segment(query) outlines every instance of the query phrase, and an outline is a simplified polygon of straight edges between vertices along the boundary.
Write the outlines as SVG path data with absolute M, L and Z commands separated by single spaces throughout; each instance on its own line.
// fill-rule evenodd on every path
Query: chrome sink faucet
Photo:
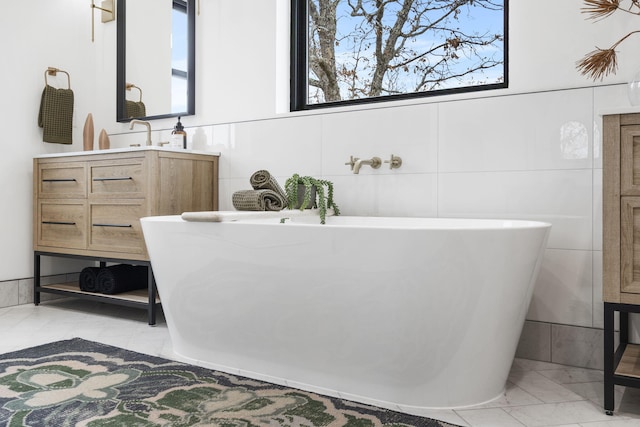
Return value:
M 134 125 L 136 124 L 140 124 L 146 126 L 147 130 L 147 138 L 146 143 L 147 147 L 152 145 L 151 136 L 151 126 L 149 122 L 135 119 L 134 119 L 130 121 L 130 130 L 133 129 Z

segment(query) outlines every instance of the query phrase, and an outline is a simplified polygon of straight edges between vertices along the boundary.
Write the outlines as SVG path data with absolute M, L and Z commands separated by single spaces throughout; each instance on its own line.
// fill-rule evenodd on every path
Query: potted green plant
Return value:
M 318 179 L 308 176 L 301 176 L 295 173 L 285 182 L 285 191 L 287 195 L 288 209 L 298 209 L 302 210 L 317 207 L 320 215 L 321 224 L 325 224 L 326 213 L 327 209 L 333 209 L 336 216 L 340 214 L 339 208 L 333 199 L 334 191 L 333 182 L 326 180 Z

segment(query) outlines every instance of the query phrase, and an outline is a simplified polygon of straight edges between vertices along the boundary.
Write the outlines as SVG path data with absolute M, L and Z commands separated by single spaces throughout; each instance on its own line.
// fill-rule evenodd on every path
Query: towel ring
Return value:
M 142 102 L 142 89 L 137 86 L 133 84 L 129 83 L 127 83 L 126 86 L 126 90 L 130 91 L 133 88 L 138 89 L 140 93 L 139 102 Z
M 47 75 L 54 76 L 56 76 L 58 72 L 61 72 L 67 75 L 68 85 L 68 89 L 70 89 L 70 77 L 69 73 L 63 70 L 61 70 L 57 68 L 52 67 L 48 67 L 46 71 L 44 73 L 45 80 L 45 84 L 48 85 Z

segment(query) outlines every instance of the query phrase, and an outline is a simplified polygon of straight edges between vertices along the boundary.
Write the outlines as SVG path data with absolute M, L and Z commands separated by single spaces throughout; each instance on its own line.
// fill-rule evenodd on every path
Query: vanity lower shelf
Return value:
M 636 344 L 627 344 L 616 368 L 615 375 L 616 375 L 640 379 L 640 345 Z
M 141 308 L 146 308 L 148 313 L 148 321 L 149 325 L 155 325 L 157 308 L 160 308 L 160 300 L 158 296 L 151 266 L 150 261 L 129 260 L 125 259 L 85 256 L 48 252 L 34 251 L 34 304 L 39 305 L 41 301 L 40 294 L 45 293 L 62 295 L 77 298 L 102 302 L 117 305 Z M 62 257 L 79 259 L 100 262 L 103 267 L 107 262 L 114 263 L 122 263 L 146 266 L 149 270 L 147 289 L 143 289 L 120 293 L 114 295 L 98 293 L 88 292 L 80 290 L 78 282 L 69 282 L 41 285 L 40 264 L 42 256 L 53 257 Z
M 38 291 L 48 293 L 73 294 L 77 294 L 97 300 L 120 300 L 123 302 L 129 302 L 137 306 L 141 304 L 145 306 L 148 302 L 148 290 L 136 290 L 113 295 L 109 295 L 105 294 L 88 292 L 80 290 L 77 282 L 68 282 L 66 283 L 62 283 L 40 286 Z M 160 304 L 160 300 L 158 296 L 156 296 L 155 304 Z

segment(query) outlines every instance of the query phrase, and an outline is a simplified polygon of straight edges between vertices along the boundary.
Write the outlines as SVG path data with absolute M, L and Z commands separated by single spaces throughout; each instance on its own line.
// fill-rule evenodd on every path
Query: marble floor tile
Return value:
M 581 396 L 558 383 L 546 377 L 539 372 L 535 371 L 526 371 L 522 372 L 511 373 L 508 380 L 517 385 L 528 393 L 545 403 L 550 403 L 585 400 Z
M 597 421 L 609 421 L 611 417 L 606 415 L 602 409 L 591 402 L 583 401 L 550 403 L 539 405 L 533 405 L 504 408 L 506 412 L 519 421 L 526 427 L 540 427 L 553 426 L 572 423 L 579 423 Z
M 601 371 L 597 370 L 570 367 L 552 363 L 516 358 L 513 363 L 505 392 L 501 397 L 485 404 L 474 407 L 451 409 L 425 409 L 421 415 L 427 416 L 465 427 L 640 427 L 640 389 L 617 387 L 615 396 L 616 410 L 613 416 L 606 416 L 602 407 L 603 384 Z M 172 357 L 171 340 L 162 312 L 158 313 L 157 326 L 148 326 L 145 310 L 74 299 L 61 299 L 44 302 L 37 307 L 31 304 L 0 308 L 0 354 L 59 340 L 79 337 L 147 354 L 168 358 Z
M 581 368 L 563 367 L 565 368 L 558 369 L 540 370 L 540 374 L 560 384 L 565 384 L 586 383 L 596 381 L 603 381 L 603 372 L 599 370 Z
M 511 382 L 507 382 L 505 391 L 502 397 L 493 400 L 487 403 L 478 406 L 478 408 L 492 408 L 499 407 L 518 406 L 545 403 Z
M 457 413 L 470 425 L 476 427 L 492 427 L 496 426 L 507 427 L 522 427 L 521 423 L 506 412 L 501 408 L 487 408 L 485 409 L 479 409 L 461 410 Z
M 640 426 L 640 421 L 637 419 L 626 419 L 624 420 L 617 420 L 607 421 L 593 422 L 577 424 L 576 426 L 585 427 L 636 427 Z

